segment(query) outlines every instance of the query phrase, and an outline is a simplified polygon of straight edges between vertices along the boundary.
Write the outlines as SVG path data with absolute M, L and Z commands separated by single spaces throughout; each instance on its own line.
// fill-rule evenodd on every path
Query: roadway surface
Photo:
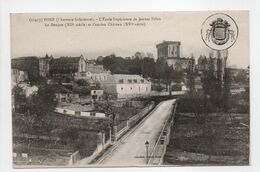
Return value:
M 150 154 L 159 136 L 159 135 L 163 128 L 165 122 L 171 113 L 173 108 L 173 103 L 176 101 L 175 100 L 169 100 L 161 102 L 156 108 L 155 110 L 151 112 L 147 118 L 128 136 L 121 139 L 119 144 L 117 148 L 97 164 L 100 166 L 141 166 L 147 164 L 145 143 L 147 140 L 150 144 L 148 150 Z

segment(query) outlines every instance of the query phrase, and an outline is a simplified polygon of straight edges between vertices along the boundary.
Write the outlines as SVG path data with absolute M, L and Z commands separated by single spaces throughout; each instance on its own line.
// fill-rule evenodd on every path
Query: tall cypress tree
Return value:
M 226 68 L 225 67 L 224 74 L 224 86 L 223 101 L 222 100 L 223 104 L 223 108 L 224 112 L 228 112 L 230 107 L 230 90 L 231 80 L 231 76 L 230 69 Z

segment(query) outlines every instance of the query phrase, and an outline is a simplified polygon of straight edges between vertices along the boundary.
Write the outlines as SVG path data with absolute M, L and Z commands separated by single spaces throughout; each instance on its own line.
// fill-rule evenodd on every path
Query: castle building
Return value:
M 157 54 L 158 58 L 163 59 L 167 62 L 167 64 L 173 68 L 173 69 L 178 71 L 185 70 L 191 68 L 192 68 L 193 70 L 195 61 L 193 58 L 189 58 L 181 57 L 180 52 L 181 41 L 164 41 L 161 43 L 156 45 L 157 50 Z
M 203 56 L 202 55 L 198 58 L 198 62 L 196 66 L 196 68 L 199 74 L 201 74 L 206 71 L 212 70 L 216 75 L 219 70 L 221 75 L 222 80 L 224 76 L 225 64 L 225 60 L 222 56 L 221 54 L 217 53 L 214 54 L 212 51 L 210 54 L 209 52 L 209 57 Z

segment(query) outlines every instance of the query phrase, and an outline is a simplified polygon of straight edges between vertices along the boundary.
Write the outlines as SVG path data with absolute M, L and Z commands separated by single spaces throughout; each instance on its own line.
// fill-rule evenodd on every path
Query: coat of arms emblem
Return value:
M 213 21 L 210 25 L 211 27 L 212 28 L 207 30 L 207 37 L 208 41 L 212 41 L 216 44 L 218 45 L 222 45 L 226 43 L 230 38 L 232 43 L 235 40 L 234 31 L 229 28 L 230 26 L 230 25 L 227 21 L 222 19 L 223 18 L 217 18 L 217 20 Z
M 207 46 L 208 46 L 213 49 L 224 50 L 222 49 L 227 49 L 232 46 L 235 42 L 237 37 L 238 31 L 237 26 L 233 19 L 229 16 L 221 13 L 210 16 L 203 24 L 202 31 L 203 32 L 201 32 L 203 40 Z

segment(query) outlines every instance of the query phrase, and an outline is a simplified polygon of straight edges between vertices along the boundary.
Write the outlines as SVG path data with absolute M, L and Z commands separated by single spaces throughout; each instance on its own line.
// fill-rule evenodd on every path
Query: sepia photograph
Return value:
M 118 167 L 191 166 L 248 166 L 250 162 L 250 102 L 249 11 L 173 11 L 171 12 L 105 12 L 71 13 L 10 13 L 11 55 L 12 143 L 13 168 L 79 167 Z

